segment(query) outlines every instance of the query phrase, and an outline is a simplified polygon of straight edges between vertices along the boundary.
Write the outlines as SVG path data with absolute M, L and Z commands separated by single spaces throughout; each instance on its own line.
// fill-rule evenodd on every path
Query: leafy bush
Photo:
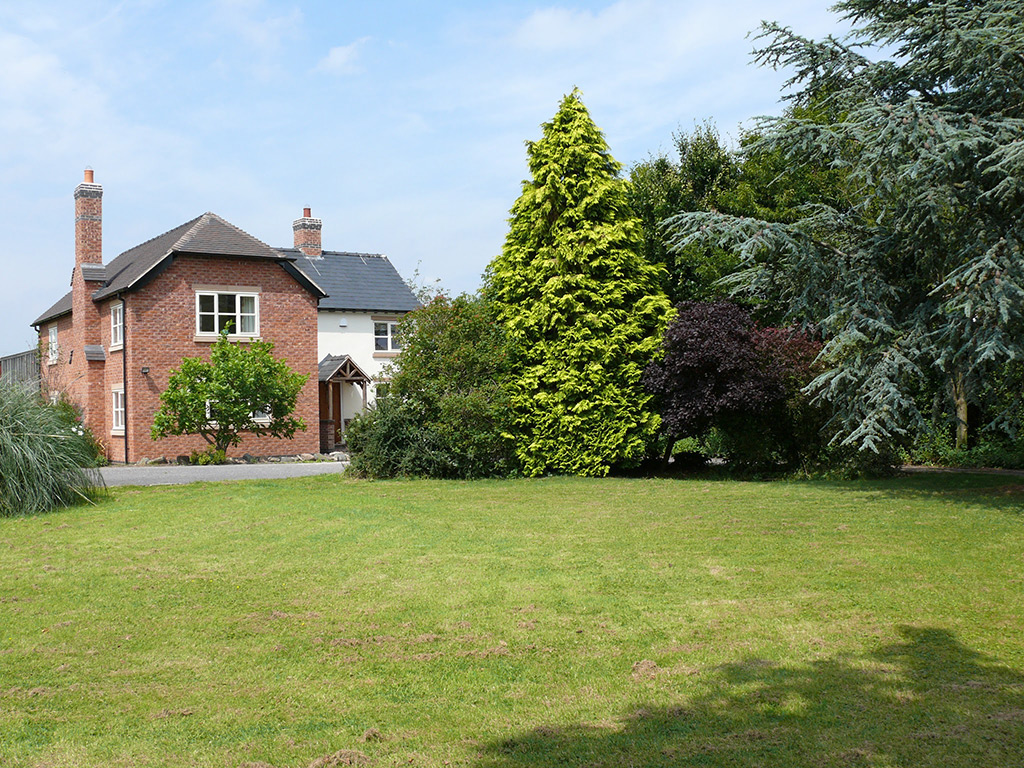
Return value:
M 225 451 L 210 446 L 202 451 L 196 450 L 192 451 L 189 461 L 193 465 L 213 465 L 224 464 L 227 460 L 227 456 Z
M 983 432 L 977 438 L 977 444 L 965 449 L 956 449 L 952 431 L 947 425 L 933 426 L 918 436 L 910 450 L 906 451 L 902 459 L 911 463 L 951 467 L 1024 469 L 1024 435 L 1013 438 L 995 432 Z
M 373 407 L 350 424 L 346 435 L 354 471 L 374 477 L 417 476 L 460 478 L 510 475 L 516 468 L 511 441 L 506 435 L 508 420 L 508 399 L 505 387 L 507 356 L 503 327 L 495 321 L 492 306 L 477 297 L 462 295 L 453 299 L 442 294 L 403 319 L 399 332 L 403 339 L 403 350 L 394 367 L 387 395 L 379 398 Z
M 85 434 L 69 425 L 60 408 L 44 403 L 37 392 L 0 377 L 0 516 L 22 515 L 70 505 L 95 495 L 102 483 L 97 471 L 89 468 L 95 460 L 95 448 Z
M 184 357 L 178 370 L 172 370 L 167 389 L 160 395 L 161 405 L 154 418 L 151 435 L 154 440 L 171 435 L 198 434 L 221 453 L 240 443 L 242 432 L 290 439 L 297 431 L 307 429 L 304 420 L 293 416 L 298 396 L 309 376 L 295 373 L 285 362 L 272 357 L 273 343 L 259 341 L 248 342 L 245 346 L 228 341 L 229 327 L 225 329 L 211 349 L 210 359 Z
M 107 458 L 105 449 L 102 443 L 84 423 L 82 411 L 77 405 L 69 400 L 66 396 L 62 395 L 54 406 L 63 422 L 70 430 L 83 438 L 90 450 L 91 458 L 84 466 L 91 467 L 106 466 L 109 462 Z
M 726 457 L 735 468 L 807 468 L 819 464 L 826 453 L 820 437 L 826 414 L 803 394 L 803 388 L 812 378 L 820 344 L 794 328 L 756 328 L 747 310 L 728 301 L 711 302 L 682 302 L 677 309 L 678 313 L 666 331 L 663 344 L 663 359 L 648 366 L 644 376 L 645 385 L 655 396 L 664 429 L 672 444 L 685 437 L 701 440 L 708 455 Z

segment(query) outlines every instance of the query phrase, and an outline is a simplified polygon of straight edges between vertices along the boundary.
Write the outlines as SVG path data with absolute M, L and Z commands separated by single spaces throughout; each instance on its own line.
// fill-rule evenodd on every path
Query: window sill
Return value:
M 228 334 L 227 339 L 234 342 L 247 342 L 262 341 L 261 336 L 255 335 L 248 335 Z M 197 343 L 214 343 L 220 339 L 220 334 L 196 334 L 193 340 Z
M 373 354 L 373 358 L 380 359 L 393 358 L 397 357 L 401 353 L 398 351 L 375 351 Z
M 110 436 L 122 437 L 125 435 L 125 431 L 123 428 L 119 429 L 111 429 Z
M 109 353 L 110 352 L 121 351 L 123 350 L 123 343 L 120 344 L 112 345 L 108 348 Z

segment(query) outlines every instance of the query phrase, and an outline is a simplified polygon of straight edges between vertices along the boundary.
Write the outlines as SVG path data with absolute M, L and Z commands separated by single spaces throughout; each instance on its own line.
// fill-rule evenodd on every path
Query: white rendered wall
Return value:
M 383 372 L 384 367 L 394 359 L 394 353 L 378 353 L 374 347 L 374 321 L 398 320 L 402 315 L 394 314 L 319 310 L 318 315 L 318 361 L 329 355 L 348 355 L 373 381 L 367 389 L 367 404 L 374 402 L 376 385 Z M 350 419 L 362 410 L 362 389 L 355 385 L 345 385 L 342 390 L 344 419 Z

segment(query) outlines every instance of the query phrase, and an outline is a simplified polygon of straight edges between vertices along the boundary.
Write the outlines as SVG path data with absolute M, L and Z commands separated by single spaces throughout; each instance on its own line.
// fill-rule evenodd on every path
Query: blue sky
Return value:
M 291 223 L 307 205 L 323 222 L 324 248 L 386 253 L 406 278 L 416 271 L 456 292 L 476 290 L 484 267 L 502 246 L 510 209 L 526 174 L 524 141 L 537 138 L 563 96 L 577 86 L 618 161 L 628 165 L 671 147 L 672 134 L 711 117 L 727 138 L 757 115 L 776 113 L 783 75 L 751 65 L 749 32 L 764 18 L 777 20 L 812 38 L 842 31 L 827 2 L 784 0 L 778 2 L 631 0 L 612 2 L 289 2 L 282 0 L 135 0 L 126 2 L 6 0 L 0 6 L 0 248 L 0 356 L 34 346 L 30 322 L 68 290 L 73 259 L 73 190 L 89 166 L 104 189 L 104 260 L 209 210 L 274 246 L 291 245 Z

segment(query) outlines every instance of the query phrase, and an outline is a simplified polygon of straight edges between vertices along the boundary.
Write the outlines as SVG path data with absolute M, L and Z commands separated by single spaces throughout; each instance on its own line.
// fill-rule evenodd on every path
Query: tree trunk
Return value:
M 955 446 L 958 450 L 967 448 L 968 438 L 968 408 L 965 377 L 962 371 L 955 371 L 952 380 L 952 388 L 956 419 L 956 429 Z

